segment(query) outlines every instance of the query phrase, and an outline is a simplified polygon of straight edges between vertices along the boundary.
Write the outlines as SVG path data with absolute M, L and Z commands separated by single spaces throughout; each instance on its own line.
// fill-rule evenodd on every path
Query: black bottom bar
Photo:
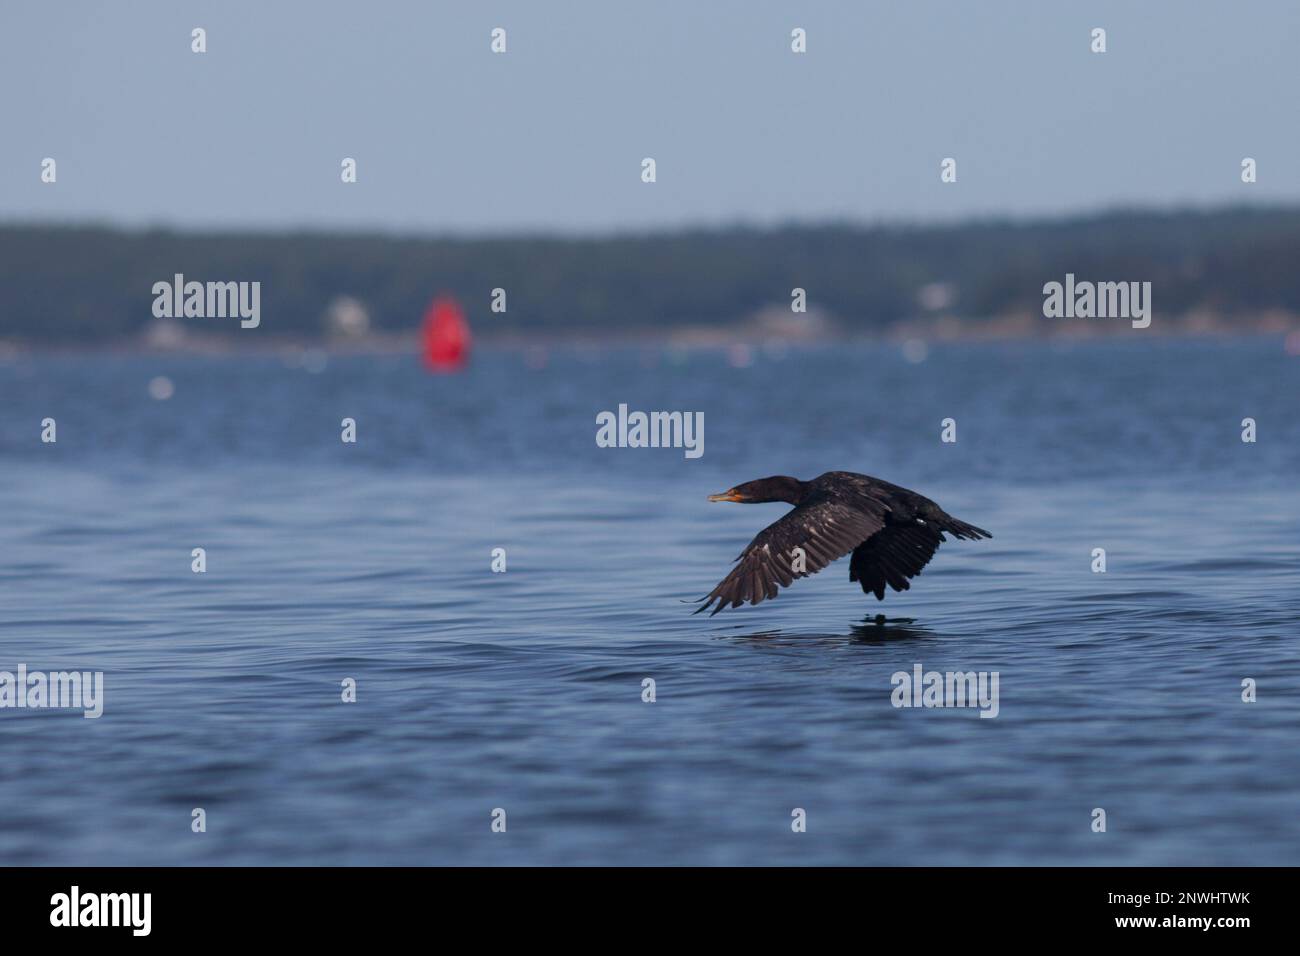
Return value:
M 840 928 L 865 942 L 893 938 L 931 939 L 948 949 L 957 941 L 1091 937 L 1150 939 L 1201 937 L 1229 943 L 1259 929 L 1281 930 L 1294 871 L 1280 868 L 1042 869 L 582 869 L 96 869 L 36 868 L 4 871 L 0 879 L 0 911 L 6 940 L 77 935 L 77 943 L 148 938 L 171 942 L 278 939 L 333 944 L 445 933 L 474 927 L 488 938 L 534 932 L 563 924 L 565 938 L 609 944 L 611 930 L 668 943 L 663 931 L 697 924 L 734 941 L 778 928 L 814 933 Z

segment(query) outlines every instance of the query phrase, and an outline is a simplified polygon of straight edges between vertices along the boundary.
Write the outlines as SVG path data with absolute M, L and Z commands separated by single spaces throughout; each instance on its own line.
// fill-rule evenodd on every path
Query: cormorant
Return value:
M 869 476 L 848 472 L 828 472 L 808 482 L 781 475 L 743 483 L 708 500 L 751 503 L 786 502 L 797 506 L 758 534 L 736 560 L 738 564 L 704 599 L 696 614 L 713 606 L 712 613 L 748 602 L 755 604 L 778 595 L 778 586 L 788 586 L 797 578 L 809 576 L 850 552 L 849 580 L 860 582 L 863 591 L 883 600 L 886 583 L 897 592 L 909 589 L 909 581 L 928 563 L 947 532 L 960 539 L 992 538 L 989 532 L 951 517 L 930 499 L 902 487 Z

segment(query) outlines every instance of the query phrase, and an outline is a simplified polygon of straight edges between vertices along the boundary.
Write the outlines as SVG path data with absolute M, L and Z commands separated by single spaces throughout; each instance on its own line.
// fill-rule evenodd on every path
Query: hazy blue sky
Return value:
M 4 3 L 0 8 L 0 218 L 203 226 L 339 226 L 427 232 L 584 231 L 798 219 L 935 220 L 991 213 L 1034 215 L 1116 206 L 1300 200 L 1299 1 L 1063 3 L 1059 0 L 774 2 L 528 0 L 524 2 L 96 2 Z M 1259 161 L 1259 183 L 1243 186 L 1238 172 L 1244 155 Z M 939 162 L 949 155 L 958 159 L 958 183 L 940 184 Z M 40 161 L 48 155 L 58 162 L 58 184 L 40 183 Z M 340 160 L 357 158 L 359 183 L 340 183 Z M 489 52 L 490 30 L 508 30 L 508 53 Z M 208 29 L 208 53 L 190 52 L 190 30 Z M 1109 52 L 1090 53 L 1090 30 L 1105 27 Z M 789 51 L 794 26 L 808 30 L 808 53 Z M 658 161 L 658 183 L 639 181 L 645 155 Z

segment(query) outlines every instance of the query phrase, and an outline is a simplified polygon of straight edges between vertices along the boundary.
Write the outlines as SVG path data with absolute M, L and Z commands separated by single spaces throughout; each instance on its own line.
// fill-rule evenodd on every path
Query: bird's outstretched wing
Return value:
M 850 581 L 859 581 L 864 593 L 874 593 L 879 600 L 883 600 L 886 583 L 896 591 L 910 589 L 909 579 L 919 574 L 932 557 L 942 541 L 946 540 L 941 532 L 931 524 L 917 523 L 887 527 L 859 545 L 854 551 L 850 563 Z
M 797 507 L 759 533 L 737 559 L 737 565 L 705 598 L 695 614 L 713 607 L 712 615 L 727 607 L 737 607 L 746 602 L 756 604 L 776 596 L 780 586 L 789 586 L 795 579 L 816 573 L 835 560 L 847 554 L 884 527 L 885 505 L 852 506 L 833 498 L 824 498 Z M 801 557 L 795 549 L 802 549 Z
M 850 581 L 859 581 L 864 593 L 874 593 L 878 600 L 883 600 L 886 584 L 897 592 L 910 589 L 909 579 L 918 575 L 930 560 L 941 543 L 947 540 L 944 535 L 945 531 L 959 538 L 992 538 L 988 532 L 953 518 L 934 506 L 932 516 L 923 520 L 912 519 L 905 523 L 889 524 L 855 548 L 850 563 Z

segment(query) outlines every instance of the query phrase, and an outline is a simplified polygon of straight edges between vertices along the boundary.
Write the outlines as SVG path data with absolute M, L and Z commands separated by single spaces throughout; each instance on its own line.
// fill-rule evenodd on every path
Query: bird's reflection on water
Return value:
M 861 622 L 850 625 L 848 634 L 837 634 L 822 632 L 802 633 L 788 630 L 772 629 L 743 634 L 719 634 L 720 639 L 771 646 L 846 645 L 859 645 L 880 646 L 905 641 L 936 637 L 936 632 L 926 625 L 917 624 L 914 618 L 890 618 L 882 613 L 865 617 Z

